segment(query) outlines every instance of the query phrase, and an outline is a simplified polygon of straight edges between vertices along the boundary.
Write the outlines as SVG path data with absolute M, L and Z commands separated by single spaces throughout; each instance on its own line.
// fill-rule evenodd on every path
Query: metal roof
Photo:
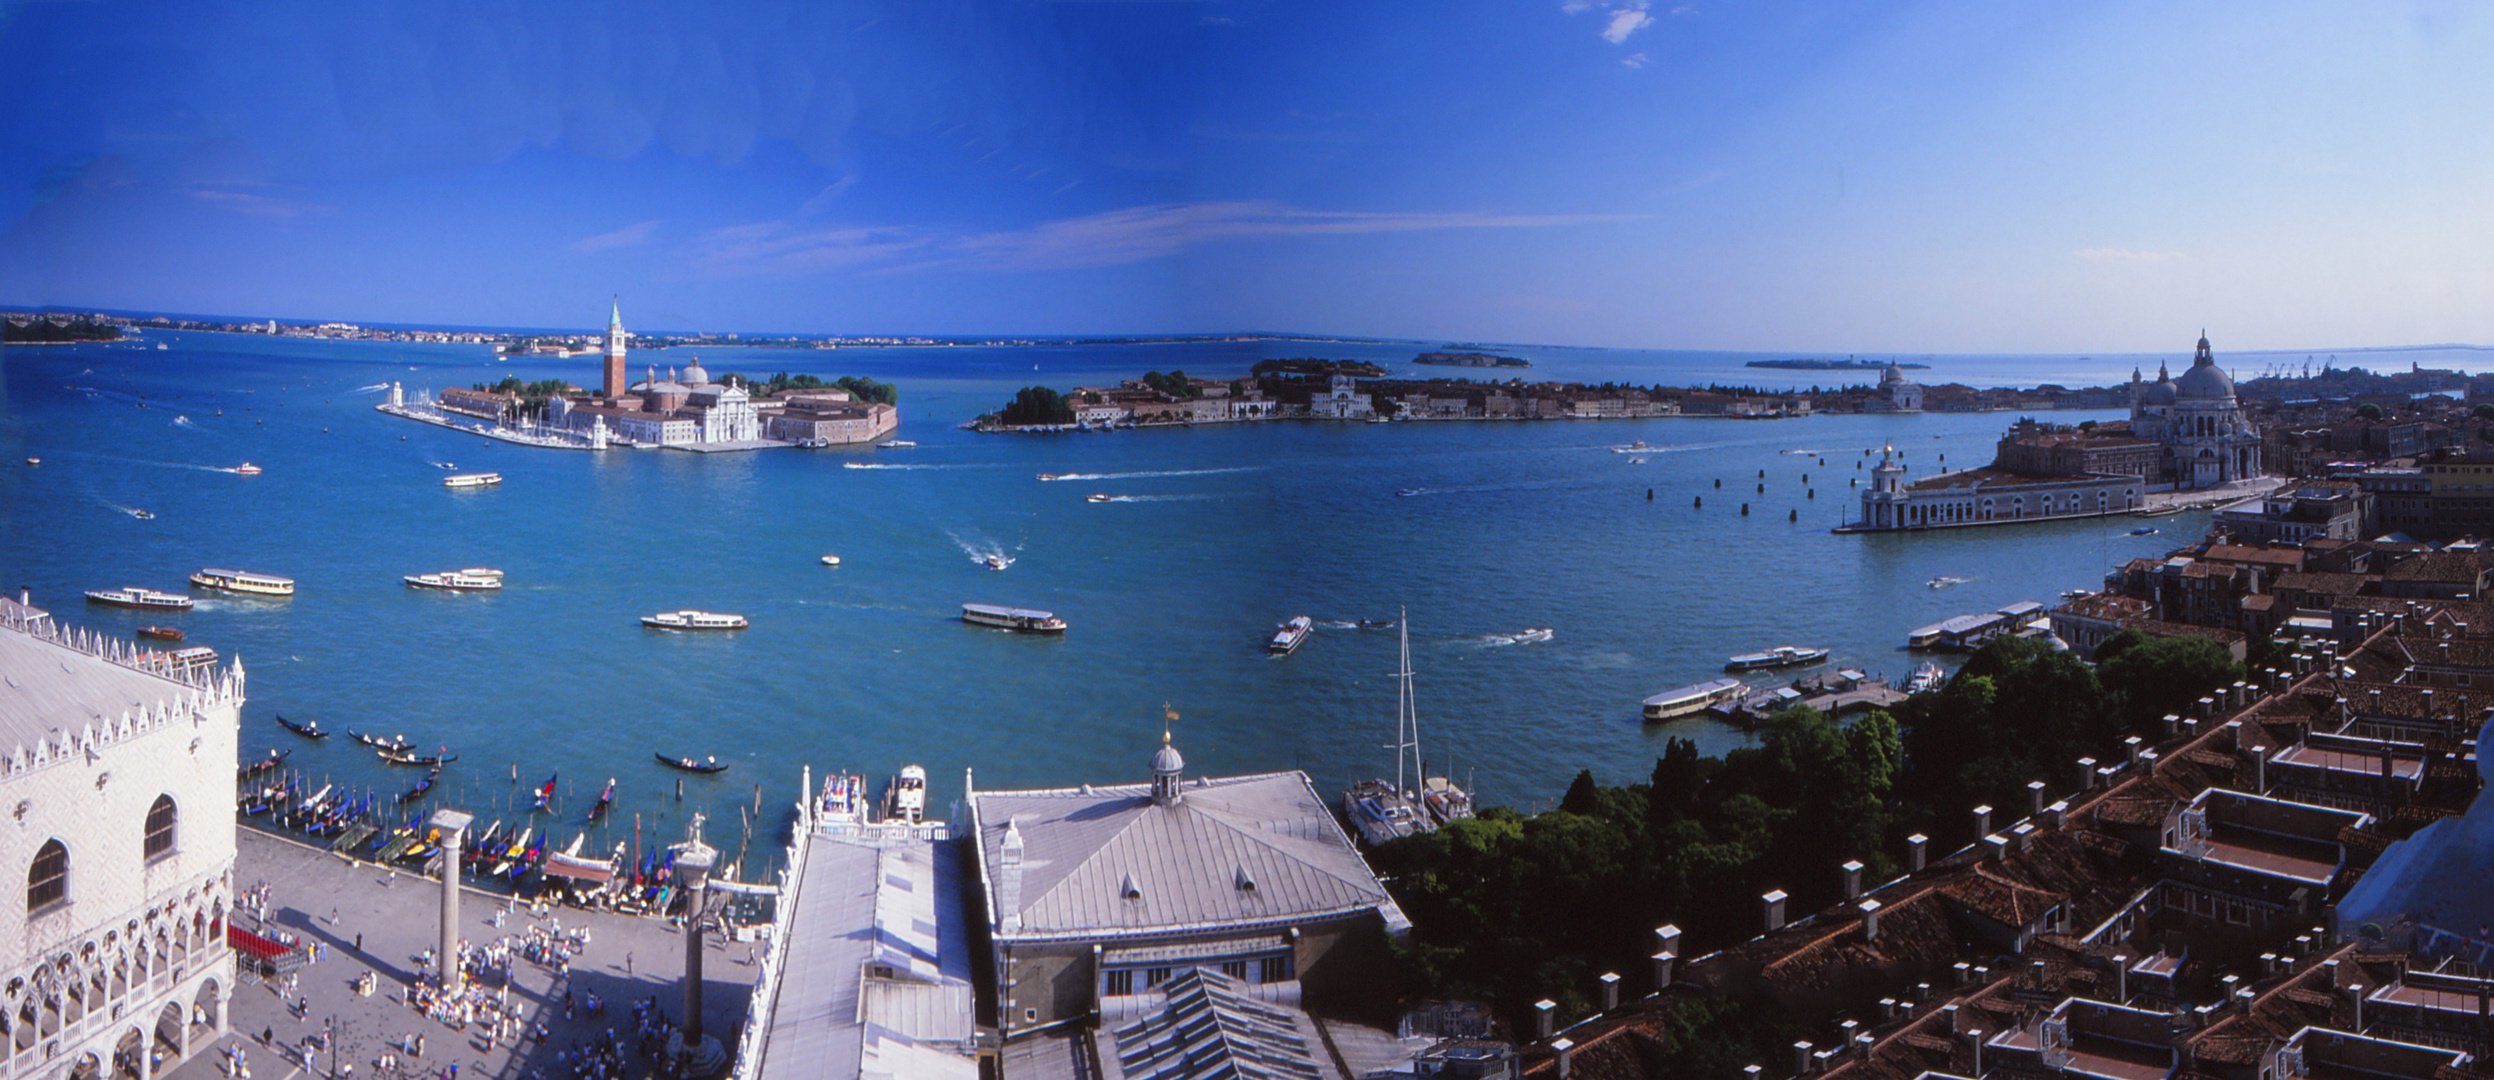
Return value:
M 1168 1003 L 1162 1010 L 1114 1031 L 1121 1073 L 1130 1080 L 1316 1080 L 1323 1075 L 1290 1010 L 1250 999 L 1231 978 L 1209 969 L 1192 968 L 1163 984 Z
M 967 938 L 963 930 L 956 856 L 948 842 L 908 841 L 882 844 L 813 834 L 802 841 L 807 847 L 796 909 L 789 918 L 782 980 L 774 1000 L 757 1080 L 844 1080 L 864 1076 L 975 1080 L 973 996 Z
M 1390 925 L 1402 924 L 1402 915 L 1302 772 L 1289 772 L 1187 781 L 1177 805 L 1155 806 L 1146 785 L 1008 792 L 977 792 L 974 799 L 992 923 L 1007 937 L 1078 935 L 1106 931 L 1151 931 L 1291 919 L 1378 908 Z M 1004 835 L 1009 824 L 1019 832 L 1023 846 L 1017 910 L 1004 910 L 1011 870 L 1002 863 Z

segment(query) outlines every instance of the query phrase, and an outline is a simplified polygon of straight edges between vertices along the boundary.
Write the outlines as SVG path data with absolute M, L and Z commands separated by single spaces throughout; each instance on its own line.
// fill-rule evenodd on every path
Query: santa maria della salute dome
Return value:
M 2261 437 L 2242 412 L 2233 379 L 2215 364 L 2209 340 L 2204 335 L 2198 340 L 2192 365 L 2179 378 L 2170 375 L 2161 364 L 2157 381 L 2145 384 L 2135 369 L 2131 385 L 2131 435 L 2136 438 L 2154 441 L 2162 447 L 2163 477 L 2181 489 L 2206 488 L 2262 475 Z

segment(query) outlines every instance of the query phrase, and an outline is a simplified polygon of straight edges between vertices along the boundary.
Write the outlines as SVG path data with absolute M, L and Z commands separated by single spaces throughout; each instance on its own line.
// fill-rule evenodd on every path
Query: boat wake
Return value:
M 862 470 L 938 470 L 980 468 L 989 466 L 963 463 L 953 464 L 842 462 L 844 468 Z
M 150 519 L 154 517 L 153 513 L 140 508 L 120 504 L 99 498 L 98 502 L 114 510 L 125 514 L 137 519 Z
M 1229 497 L 1210 494 L 1149 494 L 1147 495 L 1112 495 L 1091 501 L 1122 503 L 1180 502 L 1203 501 L 1221 501 Z
M 1550 641 L 1554 635 L 1553 631 L 1546 629 L 1530 629 L 1513 634 L 1488 634 L 1476 640 L 1479 645 L 1486 648 L 1496 648 L 1523 645 Z
M 204 431 L 205 429 L 193 422 L 185 415 L 177 415 L 173 422 L 174 426 L 186 428 L 196 431 Z
M 947 529 L 947 535 L 970 561 L 983 567 L 1000 571 L 1010 567 L 1019 557 L 1008 551 L 1002 543 L 978 534 L 967 535 Z
M 1248 466 L 1199 469 L 1135 471 L 1102 473 L 1056 473 L 1040 474 L 1038 479 L 1043 482 L 1116 480 L 1224 474 L 1255 471 L 1262 467 Z M 907 466 L 883 466 L 888 467 L 911 467 Z
M 365 393 L 385 390 L 389 387 L 387 383 L 377 383 L 372 385 L 355 388 L 352 392 L 359 393 Z

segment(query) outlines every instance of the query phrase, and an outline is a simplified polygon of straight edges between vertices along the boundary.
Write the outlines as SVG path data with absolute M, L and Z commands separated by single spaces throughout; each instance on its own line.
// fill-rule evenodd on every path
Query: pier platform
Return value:
M 544 1024 L 549 1036 L 486 1045 L 477 1026 L 461 1030 L 429 1020 L 406 1001 L 418 959 L 438 939 L 440 884 L 433 878 L 359 862 L 250 828 L 237 829 L 236 892 L 268 888 L 267 928 L 326 946 L 322 958 L 296 973 L 291 991 L 247 973 L 238 979 L 229 1006 L 230 1034 L 204 1046 L 169 1071 L 174 1080 L 226 1080 L 223 1051 L 242 1046 L 253 1080 L 346 1076 L 386 1080 L 447 1075 L 455 1064 L 462 1080 L 572 1080 L 576 1073 L 558 1055 L 609 1031 L 624 1045 L 627 1075 L 655 1075 L 658 1063 L 638 1053 L 632 1001 L 655 995 L 667 1018 L 679 1023 L 685 942 L 678 927 L 659 919 L 555 908 L 540 920 L 502 894 L 466 890 L 459 905 L 467 940 L 475 947 L 525 935 L 531 926 L 590 931 L 586 949 L 571 956 L 568 973 L 514 956 L 508 998 L 526 1025 Z M 733 1053 L 751 989 L 750 945 L 712 940 L 705 961 L 705 1031 Z M 303 1061 L 304 1039 L 334 1029 L 336 1073 L 327 1050 Z M 424 1057 L 409 1056 L 397 1046 L 410 1033 L 424 1036 Z M 368 971 L 376 977 L 373 994 L 359 994 L 354 985 Z M 591 992 L 603 1002 L 601 1014 L 576 1007 Z M 300 1019 L 286 1006 L 299 996 L 310 1004 Z M 379 1069 L 384 1053 L 397 1056 L 394 1074 Z M 565 990 L 575 995 L 572 1017 L 565 1017 Z M 236 925 L 251 928 L 251 916 L 240 915 Z

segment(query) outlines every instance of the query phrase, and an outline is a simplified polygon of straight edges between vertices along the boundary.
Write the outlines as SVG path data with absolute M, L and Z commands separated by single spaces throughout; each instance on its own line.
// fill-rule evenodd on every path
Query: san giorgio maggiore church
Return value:
M 2149 492 L 2203 490 L 2263 476 L 2262 438 L 2243 412 L 2233 379 L 2218 367 L 2205 334 L 2197 342 L 2192 365 L 2177 378 L 2161 365 L 2157 381 L 2146 383 L 2135 369 L 2130 383 L 2130 419 L 2089 430 L 2023 420 L 2001 438 L 1995 460 L 1987 466 L 1907 481 L 1904 462 L 1885 451 L 1861 497 L 1860 517 L 1837 531 L 1875 531 L 1949 527 L 2120 513 L 2139 508 Z M 1920 393 L 1891 366 L 1881 388 L 1901 412 L 1907 399 L 1919 405 Z
M 224 1034 L 237 971 L 226 925 L 234 910 L 236 842 L 232 782 L 244 685 L 243 668 L 174 670 L 151 651 L 57 625 L 48 613 L 20 600 L 0 600 L 0 792 L 0 860 L 24 886 L 19 905 L 0 904 L 0 1077 L 85 1080 L 128 1074 L 146 1080 L 183 1064 Z
M 697 361 L 663 379 L 651 368 L 645 381 L 626 386 L 626 337 L 618 306 L 614 307 L 604 341 L 605 361 L 601 399 L 595 404 L 580 404 L 558 395 L 549 401 L 548 423 L 590 435 L 602 443 L 601 432 L 634 442 L 668 446 L 751 442 L 762 438 L 760 413 L 745 386 L 712 382 L 708 373 Z

